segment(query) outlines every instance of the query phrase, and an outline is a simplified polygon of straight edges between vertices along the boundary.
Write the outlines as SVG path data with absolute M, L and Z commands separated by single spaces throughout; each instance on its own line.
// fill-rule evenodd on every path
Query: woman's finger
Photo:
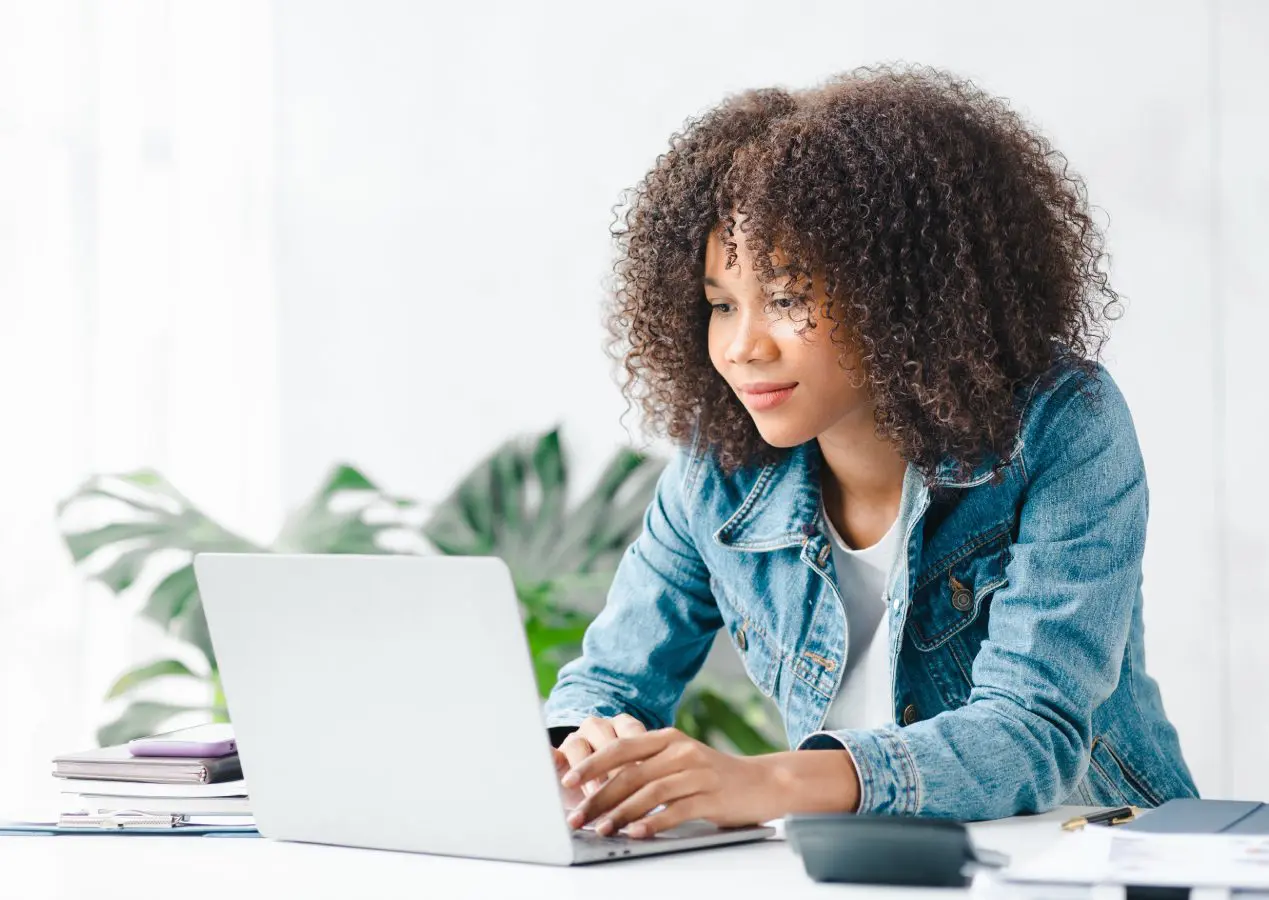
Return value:
M 617 743 L 622 737 L 645 733 L 646 729 L 639 720 L 628 714 L 620 714 L 611 718 L 591 717 L 584 721 L 578 730 L 596 752 Z M 594 795 L 616 771 L 612 770 L 597 774 L 582 784 L 583 793 L 587 796 Z
M 592 717 L 583 721 L 578 730 L 582 737 L 586 739 L 596 751 L 615 743 L 618 739 L 616 728 L 612 720 Z
M 644 785 L 599 819 L 596 825 L 596 831 L 603 835 L 611 835 L 632 822 L 642 818 L 657 807 L 700 793 L 706 782 L 705 773 L 700 770 L 674 772 Z
M 646 733 L 647 729 L 641 721 L 631 715 L 622 713 L 612 718 L 611 722 L 614 728 L 617 737 L 621 738 L 634 736 L 638 734 Z
M 552 748 L 551 751 L 553 760 L 557 775 L 562 776 L 569 768 L 571 764 L 567 756 L 560 749 Z
M 664 809 L 635 822 L 628 827 L 626 833 L 635 838 L 648 838 L 691 820 L 701 818 L 709 819 L 711 805 L 716 802 L 715 795 L 696 793 L 666 804 Z
M 561 744 L 559 749 L 567 759 L 570 769 L 576 766 L 588 757 L 594 754 L 595 750 L 591 743 L 578 732 L 573 732 L 567 736 Z
M 560 748 L 563 752 L 568 762 L 564 772 L 556 772 L 561 776 L 585 759 L 593 755 L 597 751 L 591 742 L 582 736 L 580 729 L 567 736 Z M 604 781 L 602 777 L 577 784 L 562 785 L 565 789 L 574 790 L 579 790 L 583 797 L 592 795 L 602 787 Z
M 603 748 L 597 748 L 595 753 L 574 764 L 569 773 L 564 776 L 563 783 L 567 788 L 607 774 L 622 766 L 649 759 L 664 750 L 671 744 L 685 737 L 675 729 L 664 729 L 621 739 Z
M 577 806 L 568 821 L 572 827 L 580 827 L 602 816 L 649 784 L 673 775 L 684 770 L 683 762 L 673 754 L 661 753 L 641 763 L 622 767 L 597 791 L 587 797 L 585 801 Z
M 584 792 L 574 788 L 564 788 L 561 784 L 560 788 L 562 802 L 566 810 L 572 810 L 581 804 L 585 796 Z M 560 749 L 553 748 L 551 750 L 557 778 L 569 769 L 570 765 L 568 758 Z

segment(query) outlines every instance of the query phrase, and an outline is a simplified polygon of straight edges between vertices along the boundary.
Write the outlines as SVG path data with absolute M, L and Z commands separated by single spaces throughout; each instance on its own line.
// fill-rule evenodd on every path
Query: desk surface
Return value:
M 672 896 L 734 900 L 816 896 L 950 897 L 957 894 L 946 890 L 898 890 L 815 884 L 806 875 L 800 860 L 783 840 L 580 867 L 553 867 L 280 842 L 260 838 L 16 836 L 0 838 L 0 896 L 65 900 L 142 900 L 158 896 L 181 900 L 232 900 L 267 896 L 331 898 L 512 897 L 656 900 L 672 888 Z M 1039 851 L 1063 835 L 1058 823 L 1086 808 L 1068 807 L 1045 814 L 970 825 L 976 844 L 1021 858 Z

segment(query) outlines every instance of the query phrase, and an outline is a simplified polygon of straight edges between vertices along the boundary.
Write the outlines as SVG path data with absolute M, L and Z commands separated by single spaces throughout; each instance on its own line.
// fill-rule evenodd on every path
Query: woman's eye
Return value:
M 802 302 L 800 298 L 796 297 L 779 297 L 772 301 L 773 305 L 778 309 L 782 311 L 788 311 L 800 306 Z
M 725 313 L 730 311 L 730 304 L 724 303 L 718 303 L 714 304 L 711 304 L 711 311 L 714 312 Z

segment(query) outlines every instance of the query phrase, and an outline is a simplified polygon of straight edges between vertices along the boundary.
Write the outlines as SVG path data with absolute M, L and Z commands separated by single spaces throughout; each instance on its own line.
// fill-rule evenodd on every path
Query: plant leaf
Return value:
M 186 610 L 181 617 L 175 620 L 174 634 L 180 639 L 190 644 L 200 651 L 207 663 L 209 669 L 217 669 L 217 662 L 200 596 L 196 590 L 187 601 Z
M 547 699 L 558 678 L 559 667 L 554 661 L 540 657 L 533 657 L 533 664 L 536 683 L 540 699 Z
M 115 543 L 166 534 L 170 528 L 158 520 L 143 521 L 114 523 L 89 531 L 64 534 L 63 538 L 76 563 L 81 562 L 103 547 Z
M 526 474 L 528 467 L 525 452 L 518 442 L 508 442 L 491 462 L 491 506 L 495 514 L 492 530 L 504 559 L 520 560 L 527 542 L 526 527 Z
M 567 474 L 557 427 L 543 434 L 537 441 L 532 452 L 531 468 L 538 485 L 539 497 L 527 553 L 531 559 L 543 561 L 547 558 L 549 551 L 556 543 L 563 528 L 567 489 Z M 546 572 L 534 572 L 537 577 L 543 577 Z
M 62 513 L 82 502 L 111 498 L 145 511 L 145 519 L 117 521 L 92 530 L 76 532 L 63 531 L 63 539 L 76 563 L 83 562 L 104 548 L 122 544 L 120 558 L 96 577 L 116 591 L 125 590 L 133 584 L 153 553 L 172 548 L 190 551 L 247 551 L 260 549 L 248 541 L 222 527 L 197 509 L 161 476 L 149 469 L 118 475 L 104 475 L 91 479 L 58 507 Z M 112 483 L 123 482 L 127 491 Z M 146 490 L 153 502 L 145 502 Z
M 492 524 L 492 501 L 489 472 L 492 460 L 485 459 L 465 477 L 451 494 L 436 507 L 422 529 L 423 535 L 444 554 L 451 555 L 486 555 L 494 550 L 496 542 Z
M 167 630 L 173 620 L 179 618 L 186 613 L 192 598 L 197 599 L 197 589 L 194 571 L 192 564 L 186 564 L 166 576 L 152 591 L 141 613 Z
M 645 516 L 655 494 L 659 479 L 664 469 L 664 463 L 657 460 L 645 459 L 644 463 L 632 472 L 614 495 L 592 545 L 594 554 L 591 564 L 597 556 L 612 552 L 622 553 L 641 533 Z
M 388 496 L 360 471 L 345 464 L 334 468 L 314 493 L 289 516 L 275 540 L 273 549 L 277 552 L 382 554 L 388 552 L 378 542 L 379 534 L 401 526 L 398 522 L 372 523 L 365 521 L 364 511 L 371 503 L 384 504 L 395 509 L 404 508 L 398 499 Z M 367 494 L 362 502 L 343 507 L 337 503 L 339 497 L 349 493 Z
M 326 483 L 318 490 L 321 496 L 329 497 L 341 491 L 350 490 L 379 491 L 378 486 L 372 482 L 359 470 L 349 464 L 340 464 L 328 475 Z
M 480 542 L 479 546 L 490 548 L 496 546 L 496 536 L 494 532 L 494 519 L 491 463 L 487 460 L 459 487 L 458 495 L 463 513 L 472 533 Z
M 652 459 L 630 449 L 624 448 L 616 453 L 606 466 L 596 484 L 584 501 L 568 516 L 564 530 L 550 556 L 552 574 L 587 570 L 599 552 L 608 548 L 604 541 L 604 529 L 612 514 L 613 499 L 635 472 L 645 465 L 659 472 L 665 462 Z M 627 500 L 626 505 L 645 509 L 651 501 L 655 487 L 655 479 L 649 483 L 641 481 L 639 489 Z
M 737 712 L 730 702 L 713 690 L 706 688 L 695 688 L 682 705 L 676 717 L 676 726 L 685 733 L 703 742 L 716 746 L 716 737 L 721 735 L 742 755 L 755 755 L 773 752 L 778 748 Z
M 550 430 L 531 443 L 508 441 L 467 475 L 457 489 L 433 510 L 432 516 L 423 527 L 424 536 L 442 552 L 451 555 L 497 555 L 509 565 L 518 586 L 555 581 L 564 575 L 590 570 L 599 558 L 613 567 L 641 527 L 642 516 L 655 491 L 655 482 L 665 463 L 624 448 L 612 457 L 589 496 L 572 512 L 565 511 L 567 475 L 557 430 Z M 530 507 L 526 500 L 531 480 L 539 499 Z
M 153 679 L 169 676 L 184 676 L 202 679 L 181 661 L 174 659 L 165 659 L 152 662 L 128 671 L 119 677 L 107 693 L 106 699 L 113 699 Z
M 190 706 L 176 705 L 151 701 L 136 701 L 129 705 L 117 719 L 99 728 L 96 736 L 100 746 L 113 746 L 125 743 L 132 739 L 159 733 L 163 724 L 178 714 L 194 711 L 207 712 L 210 721 L 210 708 L 203 706 Z
M 108 587 L 116 594 L 121 593 L 132 585 L 140 575 L 153 551 L 145 546 L 123 552 L 110 566 L 93 577 Z
M 106 499 L 123 503 L 146 514 L 165 512 L 170 504 L 153 504 L 133 496 L 123 496 L 117 491 L 98 486 L 109 476 L 93 476 L 86 481 L 71 495 L 58 502 L 56 509 L 60 517 L 70 505 L 92 498 Z

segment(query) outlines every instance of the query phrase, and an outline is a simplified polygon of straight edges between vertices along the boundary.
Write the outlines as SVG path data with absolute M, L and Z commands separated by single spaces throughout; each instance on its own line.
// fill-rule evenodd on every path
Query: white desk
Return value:
M 448 858 L 413 854 L 277 842 L 260 838 L 16 836 L 0 838 L 0 897 L 67 900 L 131 900 L 165 897 L 182 900 L 251 900 L 256 897 L 339 898 L 347 900 L 364 897 L 433 900 L 441 898 L 577 898 L 581 900 L 665 900 L 682 897 L 704 900 L 770 900 L 806 896 L 953 897 L 961 892 L 817 884 L 808 878 L 800 860 L 783 840 L 572 868 Z M 1058 823 L 1086 808 L 1068 807 L 1045 814 L 971 825 L 975 843 L 1019 858 L 1039 851 L 1064 835 Z

